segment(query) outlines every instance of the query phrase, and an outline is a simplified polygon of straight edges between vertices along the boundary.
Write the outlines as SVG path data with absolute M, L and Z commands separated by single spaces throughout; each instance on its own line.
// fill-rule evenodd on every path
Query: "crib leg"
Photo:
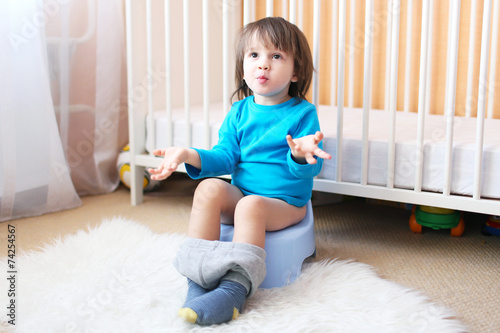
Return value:
M 131 204 L 134 206 L 141 204 L 143 200 L 143 187 L 145 167 L 139 166 L 131 167 L 131 174 L 130 172 L 131 177 L 130 184 L 131 200 Z

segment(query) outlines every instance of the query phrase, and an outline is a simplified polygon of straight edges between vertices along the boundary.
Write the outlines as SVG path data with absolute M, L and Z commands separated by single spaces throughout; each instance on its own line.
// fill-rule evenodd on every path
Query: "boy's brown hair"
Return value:
M 256 33 L 257 38 L 261 39 L 266 47 L 274 47 L 291 55 L 294 60 L 294 72 L 298 80 L 290 85 L 288 94 L 292 97 L 297 97 L 301 99 L 306 99 L 305 96 L 310 86 L 314 69 L 313 65 L 311 52 L 306 37 L 297 26 L 280 17 L 267 17 L 265 18 L 248 24 L 240 31 L 238 41 L 236 45 L 236 66 L 235 77 L 237 89 L 232 96 L 236 96 L 240 100 L 253 94 L 244 80 L 243 62 L 245 53 L 252 38 Z

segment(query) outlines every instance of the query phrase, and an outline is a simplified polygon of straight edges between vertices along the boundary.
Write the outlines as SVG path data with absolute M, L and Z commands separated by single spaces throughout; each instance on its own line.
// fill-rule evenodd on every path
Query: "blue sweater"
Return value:
M 302 207 L 308 202 L 311 196 L 313 184 L 313 179 L 321 170 L 323 160 L 319 157 L 317 163 L 312 165 L 296 163 L 291 156 L 291 152 L 286 140 L 286 135 L 290 134 L 293 139 L 316 133 L 320 128 L 315 106 L 307 101 L 293 98 L 282 104 L 270 106 L 253 103 L 255 99 L 251 96 L 233 104 L 219 131 L 219 142 L 212 150 L 194 149 L 200 154 L 202 170 L 186 164 L 187 172 L 191 178 L 196 179 L 231 174 L 233 183 L 246 195 L 252 194 L 281 199 L 295 206 Z M 322 148 L 322 142 L 318 147 Z

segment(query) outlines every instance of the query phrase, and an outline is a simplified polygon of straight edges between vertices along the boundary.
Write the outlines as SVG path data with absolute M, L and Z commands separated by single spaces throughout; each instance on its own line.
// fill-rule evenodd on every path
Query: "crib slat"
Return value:
M 134 127 L 135 121 L 130 122 L 130 119 L 134 119 L 136 109 L 132 101 L 131 94 L 133 90 L 133 49 L 132 26 L 132 0 L 125 0 L 125 7 L 126 31 L 127 77 L 127 88 L 128 92 L 127 101 L 129 124 L 130 149 L 132 157 L 130 161 L 131 169 L 131 204 L 134 206 L 140 203 L 142 199 L 142 190 L 138 191 L 136 184 L 133 180 L 136 173 L 134 153 L 136 153 L 136 146 L 135 142 L 136 132 L 135 125 Z
M 203 99 L 204 121 L 204 128 L 205 132 L 204 139 L 204 145 L 205 149 L 211 149 L 210 134 L 210 81 L 209 58 L 210 51 L 209 46 L 209 40 L 210 36 L 209 31 L 209 0 L 203 0 L 203 6 L 202 10 L 203 14 L 203 78 Z
M 418 193 L 405 189 L 395 188 L 391 190 L 387 190 L 386 188 L 374 185 L 370 185 L 364 186 L 356 183 L 344 182 L 339 183 L 331 180 L 323 179 L 315 179 L 313 189 L 317 191 L 333 192 L 340 194 L 400 202 L 431 206 L 436 206 L 463 211 L 479 212 L 485 214 L 498 215 L 498 200 L 482 198 L 479 200 L 474 200 L 467 196 L 457 195 L 445 196 L 439 193 L 425 191 Z
M 299 28 L 299 29 L 303 30 L 303 18 L 304 6 L 303 1 L 305 0 L 299 0 L 298 5 L 298 11 L 297 25 Z
M 456 87 L 457 77 L 458 50 L 459 34 L 460 6 L 460 2 L 456 1 L 451 1 L 450 22 L 450 28 L 448 34 L 448 40 L 449 46 L 448 50 L 447 77 L 446 81 L 445 104 L 446 130 L 446 144 L 445 153 L 444 174 L 443 195 L 450 195 L 451 191 L 452 152 L 453 148 L 453 134 L 455 110 Z
M 370 91 L 372 72 L 372 49 L 373 35 L 372 31 L 373 15 L 373 0 L 366 0 L 365 23 L 365 32 L 364 55 L 364 67 L 363 90 L 363 114 L 362 149 L 362 157 L 361 164 L 362 168 L 361 173 L 361 185 L 366 185 L 368 176 L 368 163 L 369 141 L 369 112 L 371 105 L 371 91 Z
M 148 84 L 147 91 L 147 98 L 148 102 L 147 113 L 147 119 L 149 135 L 151 139 L 152 149 L 156 148 L 156 130 L 154 122 L 153 99 L 153 92 L 151 88 L 153 84 L 153 75 L 152 77 L 153 69 L 153 62 L 152 57 L 153 53 L 152 46 L 152 15 L 151 0 L 146 0 L 146 39 L 147 43 L 146 47 L 147 65 L 147 80 Z M 152 150 L 149 152 L 152 156 Z
M 319 104 L 319 69 L 320 61 L 319 63 L 320 51 L 320 22 L 321 0 L 315 0 L 314 3 L 313 19 L 314 23 L 313 30 L 313 65 L 315 69 L 313 73 L 313 82 L 312 89 L 313 95 L 312 102 L 317 108 Z
M 288 20 L 288 9 L 289 7 L 288 0 L 282 0 L 282 17 L 286 20 Z
M 164 36 L 165 44 L 165 67 L 166 73 L 165 82 L 166 110 L 167 126 L 166 131 L 167 143 L 166 141 L 168 147 L 173 146 L 172 104 L 171 87 L 171 37 L 170 20 L 166 19 L 165 18 L 164 23 L 165 38 Z M 164 17 L 169 19 L 170 15 L 170 0 L 164 0 Z
M 469 33 L 468 56 L 467 80 L 466 95 L 466 102 L 465 117 L 471 117 L 471 108 L 472 104 L 473 103 L 469 102 L 472 97 L 473 78 L 474 70 L 475 41 L 476 16 L 477 4 L 477 0 L 471 0 L 470 18 Z
M 393 6 L 392 3 L 393 0 L 387 0 L 387 7 L 388 11 L 387 20 L 386 45 L 386 49 L 385 47 L 386 54 L 385 73 L 386 71 L 385 80 L 385 90 L 384 107 L 385 111 L 389 109 L 390 89 L 390 75 L 388 75 L 391 61 L 391 54 L 390 52 L 391 48 L 392 36 L 391 32 L 393 15 L 391 15 Z
M 390 80 L 390 94 L 389 107 L 390 117 L 389 130 L 388 153 L 387 182 L 387 188 L 394 188 L 395 168 L 395 138 L 396 116 L 397 94 L 398 59 L 399 47 L 399 35 L 400 13 L 400 0 L 394 0 L 392 9 L 392 25 L 391 30 L 392 34 L 390 51 L 391 55 Z
M 406 48 L 405 71 L 405 80 L 404 103 L 404 112 L 410 112 L 410 89 L 411 85 L 410 81 L 411 77 L 411 60 L 412 38 L 413 6 L 413 0 L 407 0 L 407 19 L 406 36 L 407 34 L 406 41 Z
M 189 147 L 191 146 L 191 142 L 192 134 L 191 136 L 190 111 L 190 53 L 189 40 L 190 42 L 189 15 L 190 12 L 189 7 L 189 0 L 183 0 L 183 28 L 184 68 L 184 99 L 185 121 L 186 122 L 185 127 L 186 146 Z
M 289 21 L 294 24 L 296 24 L 297 20 L 297 0 L 290 0 L 289 17 Z
M 498 60 L 497 57 L 498 33 L 499 22 L 499 12 L 500 0 L 495 0 L 493 7 L 493 18 L 492 23 L 493 23 L 491 43 L 491 59 L 489 75 L 489 80 L 487 96 L 488 105 L 487 108 L 487 115 L 488 119 L 493 119 L 493 112 L 495 92 L 496 80 L 496 69 Z
M 338 41 L 339 39 L 338 56 L 338 76 L 337 109 L 338 107 L 337 116 L 337 129 L 336 152 L 336 182 L 342 182 L 342 154 L 343 132 L 344 91 L 345 73 L 345 61 L 346 27 L 346 0 L 339 0 L 339 34 Z
M 449 6 L 448 15 L 448 31 L 447 29 L 448 34 L 447 36 L 446 63 L 445 61 L 446 71 L 445 78 L 449 78 L 449 73 L 450 65 L 449 67 L 451 51 L 450 50 L 450 40 L 451 42 L 450 34 L 452 30 L 453 22 L 453 11 L 454 5 L 453 1 L 449 1 L 449 3 L 448 8 Z M 445 84 L 445 96 L 447 87 Z
M 271 17 L 273 16 L 274 6 L 274 0 L 267 0 L 266 3 L 266 15 L 267 17 Z
M 251 22 L 251 5 L 251 0 L 244 0 L 244 7 L 243 24 L 246 25 Z
M 146 135 L 145 131 L 146 125 L 143 117 L 137 114 L 136 103 L 134 92 L 134 68 L 133 64 L 134 54 L 133 21 L 132 17 L 133 9 L 133 5 L 136 3 L 131 0 L 126 0 L 126 14 L 127 63 L 127 81 L 128 97 L 127 101 L 128 107 L 129 127 L 130 149 L 131 155 L 130 159 L 131 187 L 131 204 L 134 206 L 140 204 L 143 198 L 143 189 L 142 185 L 144 170 L 142 166 L 137 162 L 138 154 L 142 153 L 144 148 Z M 143 99 L 141 95 L 138 99 Z
M 491 0 L 485 0 L 484 2 L 481 45 L 479 81 L 478 96 L 477 114 L 476 125 L 476 144 L 475 151 L 473 197 L 475 199 L 480 199 L 481 195 L 481 178 L 482 168 L 483 150 L 484 128 L 486 85 L 480 82 L 486 82 L 488 75 L 488 62 L 490 38 L 491 16 Z
M 338 61 L 338 21 L 339 23 L 338 16 L 338 0 L 332 0 L 332 12 L 331 16 L 332 20 L 332 27 L 331 34 L 332 38 L 331 43 L 331 76 L 330 83 L 331 87 L 330 94 L 330 105 L 335 106 L 335 97 L 337 93 L 337 78 L 336 73 Z
M 426 96 L 427 91 L 426 87 L 427 81 L 425 78 L 427 74 L 428 60 L 428 47 L 430 47 L 428 39 L 429 39 L 430 21 L 429 22 L 430 0 L 424 0 L 423 4 L 422 13 L 421 42 L 419 85 L 418 106 L 417 140 L 417 145 L 415 167 L 415 179 L 414 192 L 421 192 L 422 186 L 423 164 L 424 146 L 423 142 L 424 138 L 425 110 Z
M 429 25 L 428 30 L 429 28 L 428 36 L 429 36 L 428 40 L 427 55 L 427 70 L 425 78 L 426 82 L 425 89 L 426 89 L 425 98 L 425 113 L 430 115 L 430 97 L 431 93 L 432 65 L 433 61 L 432 57 L 433 51 L 433 24 L 434 4 L 434 0 L 430 0 L 429 7 Z
M 356 0 L 350 0 L 350 32 L 349 41 L 350 45 L 349 52 L 349 69 L 348 80 L 349 78 L 348 85 L 349 83 L 348 92 L 348 106 L 352 108 L 354 105 L 354 63 L 355 54 L 354 50 L 355 42 L 355 33 L 356 11 Z

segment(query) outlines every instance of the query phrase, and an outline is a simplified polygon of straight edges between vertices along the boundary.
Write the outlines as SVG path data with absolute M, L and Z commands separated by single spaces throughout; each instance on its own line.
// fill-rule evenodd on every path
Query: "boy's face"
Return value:
M 287 101 L 290 97 L 288 93 L 291 82 L 298 82 L 294 72 L 294 60 L 292 55 L 273 47 L 269 49 L 254 35 L 244 55 L 243 65 L 244 77 L 245 82 L 252 91 L 254 95 L 255 103 L 266 105 L 275 105 Z

